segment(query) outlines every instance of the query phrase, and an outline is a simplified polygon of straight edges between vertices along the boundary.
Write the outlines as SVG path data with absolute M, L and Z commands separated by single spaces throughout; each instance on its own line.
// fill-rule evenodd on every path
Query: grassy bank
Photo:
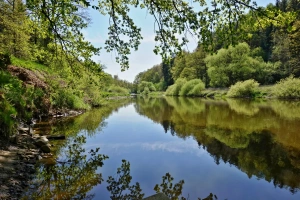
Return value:
M 120 96 L 129 96 L 130 90 L 117 85 L 113 78 L 109 75 L 103 72 L 96 73 L 85 69 L 79 65 L 71 67 L 61 67 L 57 64 L 54 66 L 48 66 L 33 62 L 12 57 L 11 56 L 9 61 L 1 64 L 0 69 L 0 135 L 8 136 L 15 132 L 16 122 L 26 122 L 33 118 L 37 118 L 41 116 L 47 116 L 56 113 L 62 113 L 68 110 L 88 110 L 94 107 L 98 107 L 106 104 L 107 97 Z

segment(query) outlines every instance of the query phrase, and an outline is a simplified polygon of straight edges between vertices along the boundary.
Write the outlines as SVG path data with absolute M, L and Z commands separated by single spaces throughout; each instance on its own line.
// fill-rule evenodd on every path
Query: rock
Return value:
M 40 147 L 44 146 L 48 144 L 48 139 L 46 142 L 45 140 L 40 138 L 41 139 L 37 139 L 35 143 L 36 146 Z
M 17 143 L 17 139 L 16 135 L 14 135 L 10 137 L 10 142 L 16 144 Z
M 37 160 L 39 160 L 43 159 L 39 154 L 37 157 Z
M 44 145 L 40 147 L 42 151 L 42 152 L 46 153 L 50 153 L 51 150 L 49 146 L 48 145 Z
M 49 141 L 46 136 L 40 136 L 42 137 L 38 138 L 46 143 L 50 142 Z
M 71 110 L 67 113 L 70 115 L 77 115 L 79 113 L 77 111 Z
M 27 148 L 31 149 L 35 148 L 35 144 L 34 146 L 32 143 L 28 143 L 30 144 L 27 144 Z
M 20 128 L 17 129 L 21 132 L 28 132 L 29 130 L 29 128 L 18 127 Z

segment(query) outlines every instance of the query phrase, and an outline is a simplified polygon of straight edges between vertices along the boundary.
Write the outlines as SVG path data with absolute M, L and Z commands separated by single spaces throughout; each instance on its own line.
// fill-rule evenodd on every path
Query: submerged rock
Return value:
M 51 148 L 49 146 L 51 145 L 44 145 L 39 148 L 41 149 L 43 153 L 50 153 L 51 152 Z

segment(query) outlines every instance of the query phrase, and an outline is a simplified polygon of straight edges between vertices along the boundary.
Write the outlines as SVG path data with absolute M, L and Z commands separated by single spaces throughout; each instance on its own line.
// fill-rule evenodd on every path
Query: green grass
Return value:
M 53 72 L 54 71 L 50 68 L 46 66 L 32 61 L 24 60 L 17 58 L 13 56 L 10 57 L 12 65 L 16 66 L 21 67 L 32 70 L 45 71 L 52 74 Z

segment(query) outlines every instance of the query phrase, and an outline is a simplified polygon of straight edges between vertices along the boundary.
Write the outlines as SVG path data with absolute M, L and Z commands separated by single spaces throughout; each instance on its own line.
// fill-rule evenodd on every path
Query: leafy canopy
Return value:
M 213 0 L 209 1 L 201 0 L 188 1 L 180 0 L 98 0 L 98 2 L 91 0 L 27 0 L 26 4 L 30 18 L 38 22 L 39 33 L 45 38 L 50 38 L 65 51 L 81 59 L 90 61 L 92 55 L 99 53 L 100 49 L 95 47 L 86 41 L 82 33 L 82 29 L 86 28 L 89 22 L 87 11 L 90 8 L 98 10 L 100 14 L 109 16 L 108 38 L 105 43 L 105 49 L 109 52 L 116 51 L 116 61 L 121 65 L 123 70 L 129 68 L 129 61 L 128 56 L 132 50 L 137 50 L 140 43 L 143 38 L 141 34 L 141 28 L 136 25 L 130 15 L 132 9 L 145 9 L 147 13 L 153 17 L 155 21 L 154 26 L 156 46 L 153 53 L 160 54 L 164 60 L 171 57 L 176 53 L 181 52 L 183 47 L 188 43 L 187 35 L 192 34 L 204 47 L 213 49 L 213 42 L 215 37 L 226 46 L 236 42 L 239 37 L 243 36 L 241 29 L 243 23 L 248 23 L 244 16 L 250 10 L 258 11 L 255 13 L 264 12 L 261 8 L 257 7 L 256 3 L 249 0 Z M 273 11 L 269 11 L 270 15 L 275 16 Z

